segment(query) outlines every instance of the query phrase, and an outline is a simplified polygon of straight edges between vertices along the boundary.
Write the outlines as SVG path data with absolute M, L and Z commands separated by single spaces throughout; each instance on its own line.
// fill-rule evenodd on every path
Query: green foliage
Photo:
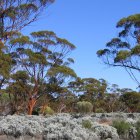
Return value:
M 98 50 L 97 53 L 98 57 L 102 58 L 103 62 L 107 65 L 117 67 L 115 66 L 124 68 L 129 74 L 133 80 L 134 80 L 138 83 L 138 87 L 139 85 L 138 79 L 136 77 L 134 72 L 132 71 L 134 70 L 139 72 L 140 70 L 140 64 L 138 63 L 140 51 L 140 31 L 139 33 L 140 27 L 140 18 L 139 20 L 140 14 L 135 14 L 121 19 L 117 24 L 117 28 L 120 28 L 117 38 L 114 38 L 106 44 L 106 48 L 104 49 Z
M 98 112 L 104 112 L 104 110 L 111 111 L 118 110 L 117 105 L 121 102 L 125 103 L 129 108 L 136 111 L 140 111 L 139 96 L 133 93 L 133 95 L 123 94 L 119 101 L 119 96 L 114 96 L 114 93 L 118 94 L 123 92 L 116 90 L 113 86 L 114 92 L 112 89 L 111 94 L 107 94 L 107 83 L 104 79 L 86 78 L 78 78 L 74 70 L 69 65 L 74 63 L 74 59 L 66 57 L 77 47 L 67 40 L 59 37 L 52 31 L 44 31 L 32 32 L 29 36 L 23 35 L 19 32 L 20 30 L 36 20 L 36 19 L 40 13 L 45 7 L 54 2 L 54 0 L 18 0 L 20 1 L 12 0 L 1 0 L 0 3 L 0 24 L 0 39 L 1 37 L 0 46 L 0 88 L 6 88 L 6 93 L 1 94 L 0 100 L 6 102 L 12 102 L 16 108 L 23 107 L 26 111 L 30 100 L 31 99 L 36 102 L 38 100 L 43 101 L 44 104 L 49 102 L 53 106 L 53 110 L 63 103 L 66 107 L 66 112 L 73 111 L 76 103 L 79 113 L 88 113 L 95 109 Z M 100 50 L 96 53 L 100 57 L 107 57 L 107 61 L 104 61 L 106 64 L 131 68 L 133 69 L 140 70 L 138 61 L 140 52 L 140 35 L 139 31 L 140 27 L 140 15 L 138 14 L 123 19 L 118 22 L 117 27 L 121 27 L 118 37 L 113 39 L 106 44 L 107 49 Z M 54 112 L 51 108 L 47 107 L 45 113 L 46 114 L 53 114 Z M 130 40 L 134 40 L 135 44 L 126 41 L 128 36 Z M 85 127 L 89 128 L 91 125 L 86 122 Z M 132 34 L 130 35 L 130 30 Z
M 12 41 L 12 45 L 14 44 L 17 48 L 15 53 L 16 55 L 15 59 L 18 63 L 23 69 L 23 71 L 20 71 L 12 76 L 13 80 L 17 79 L 16 80 L 16 82 L 20 82 L 21 87 L 25 90 L 24 91 L 34 94 L 35 92 L 35 96 L 36 98 L 42 94 L 46 93 L 46 89 L 48 86 L 47 92 L 54 93 L 60 94 L 65 88 L 61 87 L 61 86 L 65 81 L 66 83 L 65 79 L 71 78 L 75 78 L 76 74 L 73 69 L 71 69 L 67 64 L 66 66 L 66 62 L 71 61 L 72 63 L 72 59 L 67 60 L 67 56 L 70 51 L 73 50 L 71 47 L 72 44 L 67 41 L 65 45 L 65 40 L 63 43 L 63 38 L 59 43 L 60 37 L 58 40 L 58 38 L 54 32 L 46 31 L 38 31 L 40 32 L 35 32 L 31 33 L 32 37 L 28 37 L 24 36 L 18 38 L 14 38 Z M 33 86 L 32 87 L 31 85 L 29 90 L 28 85 L 22 84 L 23 80 L 29 83 L 30 81 Z M 38 90 L 42 89 L 42 91 L 41 92 Z M 32 96 L 31 94 L 29 95 Z
M 136 27 L 139 26 L 140 20 L 140 14 L 134 14 L 136 15 L 132 15 L 125 18 L 123 18 L 117 23 L 117 27 L 128 27 L 126 29 L 128 29 L 132 26 L 135 25 Z M 129 25 L 130 26 L 128 26 L 128 25 Z
M 137 136 L 136 136 L 138 140 L 140 139 L 140 128 L 138 128 L 137 131 Z
M 140 139 L 140 121 L 137 121 L 137 123 L 135 125 L 137 132 L 137 138 Z
M 70 63 L 74 63 L 74 59 L 73 58 L 69 58 L 67 59 Z
M 36 20 L 36 19 L 40 14 L 43 9 L 54 2 L 54 0 L 25 0 L 27 1 L 22 0 L 18 1 L 14 0 L 1 0 L 0 3 L 0 49 L 0 88 L 4 87 L 5 83 L 6 85 L 10 77 L 10 72 L 16 71 L 15 69 L 15 65 L 18 63 L 18 65 L 19 65 L 18 61 L 16 61 L 15 56 L 18 57 L 17 52 L 12 52 L 14 51 L 24 45 L 24 46 L 31 43 L 28 36 L 23 36 L 18 32 L 22 29 L 28 25 Z
M 31 33 L 32 37 L 37 38 L 45 37 L 46 38 L 54 37 L 55 39 L 56 35 L 55 33 L 51 31 L 45 31 L 47 30 L 43 31 L 33 32 Z
M 107 49 L 103 49 L 105 50 L 98 50 L 97 53 L 98 57 L 100 57 L 106 54 L 109 54 L 110 51 Z
M 140 45 L 136 45 L 135 47 L 131 49 L 132 56 L 133 55 L 140 55 Z
M 56 67 L 52 67 L 50 70 L 49 68 L 48 75 L 52 76 L 58 74 L 59 73 L 65 76 L 66 77 L 70 77 L 68 76 L 75 77 L 76 77 L 76 74 L 73 69 L 70 68 L 65 66 L 60 66 Z
M 102 108 L 97 108 L 95 113 L 105 113 L 106 111 Z
M 46 114 L 50 115 L 53 115 L 54 113 L 54 112 L 51 108 L 47 106 L 44 111 L 44 115 L 48 115 Z
M 121 136 L 125 136 L 128 132 L 131 126 L 131 125 L 123 120 L 119 121 L 121 120 L 118 121 L 117 119 L 115 122 L 114 120 L 112 126 L 116 128 L 119 135 Z
M 14 39 L 13 39 L 9 42 L 13 45 L 19 45 L 23 46 L 23 45 L 31 43 L 30 42 L 29 37 L 27 36 L 21 36 L 21 37 Z
M 75 94 L 79 93 L 80 94 L 81 92 L 85 94 L 82 94 L 79 98 L 79 100 L 84 101 L 82 100 L 87 101 L 94 103 L 95 103 L 96 100 L 101 99 L 103 98 L 104 94 L 106 91 L 107 86 L 107 82 L 103 79 L 100 79 L 98 80 L 94 78 L 88 78 L 80 79 L 82 78 L 78 78 L 74 81 L 69 83 L 69 87 L 73 89 L 73 92 L 77 93 Z
M 106 44 L 107 47 L 111 49 L 112 48 L 115 46 L 117 46 L 115 47 L 119 49 L 124 48 L 130 48 L 130 45 L 126 42 L 123 41 L 119 38 L 113 38 L 111 41 Z
M 130 56 L 130 52 L 126 50 L 125 51 L 121 50 L 123 51 L 119 51 L 117 54 L 115 59 L 114 60 L 115 63 L 118 62 L 125 60 Z
M 57 38 L 58 43 L 64 46 L 70 46 L 70 49 L 74 50 L 76 47 L 76 46 L 69 42 L 65 39 Z
M 92 125 L 91 121 L 89 120 L 83 120 L 82 123 L 82 127 L 86 128 L 87 129 L 91 129 Z
M 40 12 L 41 11 L 47 6 L 53 3 L 55 1 L 53 0 L 33 0 L 19 1 L 21 2 L 14 0 L 16 1 L 10 0 L 6 0 L 8 1 L 2 0 L 0 2 L 1 11 L 4 11 L 0 13 L 0 19 L 1 23 L 0 21 L 1 27 L 0 29 L 1 35 L 1 37 L 4 37 L 5 31 L 7 32 L 16 31 L 20 30 L 31 23 L 35 21 L 35 20 L 38 16 Z
M 92 111 L 93 107 L 93 106 L 90 102 L 84 101 L 80 102 L 77 103 L 78 112 L 83 113 L 90 113 Z
M 28 0 L 24 1 L 8 0 L 2 0 L 0 3 L 0 10 L 3 12 L 0 12 L 0 39 L 1 37 L 0 45 L 0 88 L 5 87 L 10 96 L 13 95 L 13 103 L 17 108 L 23 106 L 27 111 L 27 108 L 33 108 L 30 110 L 34 110 L 31 101 L 35 102 L 44 94 L 50 94 L 53 99 L 57 98 L 56 100 L 59 98 L 60 94 L 70 93 L 66 87 L 68 86 L 66 84 L 70 78 L 76 79 L 76 74 L 73 69 L 68 66 L 75 61 L 71 58 L 67 58 L 70 52 L 76 48 L 72 43 L 65 39 L 58 37 L 54 32 L 50 31 L 44 31 L 34 32 L 29 35 L 31 36 L 22 35 L 19 31 L 31 23 L 34 22 L 43 9 L 54 2 L 54 0 Z M 46 108 L 46 113 L 52 114 L 54 112 L 50 108 Z M 73 99 L 70 99 L 68 103 L 73 102 Z M 7 86 L 2 86 L 5 84 Z
M 122 96 L 121 94 L 120 100 L 123 102 L 129 107 L 132 112 L 140 111 L 139 109 L 140 107 L 140 94 L 136 92 L 127 92 L 128 93 L 124 93 Z
M 0 106 L 6 105 L 6 104 L 10 102 L 11 99 L 10 98 L 8 93 L 4 93 L 4 91 L 2 92 L 1 90 L 2 94 L 0 96 Z
M 25 82 L 29 79 L 29 76 L 26 71 L 17 71 L 15 74 L 11 75 L 11 78 L 14 80 L 18 81 L 19 80 Z
M 4 78 L 8 78 L 10 73 L 11 66 L 12 62 L 10 55 L 6 54 L 5 55 L 3 51 L 2 53 L 0 49 L 0 75 L 4 77 Z

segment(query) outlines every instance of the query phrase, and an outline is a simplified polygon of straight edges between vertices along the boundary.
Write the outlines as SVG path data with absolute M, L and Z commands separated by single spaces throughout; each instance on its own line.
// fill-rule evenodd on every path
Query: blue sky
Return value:
M 38 21 L 27 27 L 22 32 L 27 33 L 34 31 L 45 30 L 50 30 L 55 32 L 59 36 L 68 40 L 72 43 L 76 45 L 77 49 L 70 55 L 75 59 L 75 63 L 72 67 L 76 71 L 77 75 L 83 78 L 86 77 L 91 77 L 99 79 L 102 78 L 113 84 L 113 83 L 118 84 L 121 88 L 126 87 L 136 89 L 137 85 L 128 75 L 125 70 L 118 68 L 109 68 L 103 64 L 101 60 L 96 55 L 97 50 L 104 48 L 106 43 L 112 38 L 116 36 L 119 31 L 115 28 L 116 24 L 121 18 L 126 17 L 133 14 L 140 13 L 140 1 L 136 0 L 56 0 L 56 2 L 52 5 L 39 17 Z

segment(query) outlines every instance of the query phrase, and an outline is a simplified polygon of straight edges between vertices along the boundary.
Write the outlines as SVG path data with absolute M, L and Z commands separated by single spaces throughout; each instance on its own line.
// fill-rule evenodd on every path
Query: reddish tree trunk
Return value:
M 33 110 L 37 100 L 34 98 L 30 98 L 28 105 L 28 115 L 32 115 Z

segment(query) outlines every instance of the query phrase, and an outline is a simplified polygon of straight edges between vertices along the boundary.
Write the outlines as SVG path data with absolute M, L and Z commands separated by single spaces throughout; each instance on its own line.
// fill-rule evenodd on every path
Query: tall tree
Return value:
M 136 14 L 122 19 L 117 23 L 117 28 L 120 28 L 121 30 L 118 35 L 118 37 L 114 38 L 109 42 L 106 45 L 107 48 L 102 50 L 99 50 L 97 53 L 98 56 L 102 58 L 104 63 L 110 66 L 116 67 L 123 67 L 129 74 L 138 84 L 138 87 L 140 84 L 134 73 L 134 71 L 140 72 L 140 60 L 139 62 L 140 56 L 140 14 Z
M 9 43 L 9 40 L 19 33 L 21 30 L 22 29 L 31 23 L 35 21 L 43 10 L 44 9 L 52 3 L 55 1 L 53 0 L 0 0 L 0 89 L 8 78 L 11 71 L 12 65 L 14 65 L 14 63 L 11 58 L 13 56 L 10 53 L 13 48 Z
M 55 1 L 53 0 L 1 0 L 0 3 L 0 38 L 3 39 L 8 39 L 6 38 L 10 35 L 11 31 L 18 31 L 18 32 L 24 27 L 28 25 L 37 19 L 37 18 L 43 9 Z
M 140 94 L 137 92 L 133 92 L 135 91 L 131 92 L 127 92 L 121 95 L 120 100 L 125 103 L 125 104 L 128 108 L 128 112 L 139 112 L 140 110 Z
M 79 96 L 79 100 L 92 102 L 94 105 L 95 110 L 96 108 L 102 101 L 105 95 L 107 87 L 107 82 L 103 79 L 98 80 L 94 78 L 86 78 L 80 79 L 82 78 L 77 78 L 77 80 L 69 83 L 69 88 L 73 90 L 71 91 L 77 94 L 78 92 Z
M 11 65 L 12 61 L 10 55 L 9 54 L 5 54 L 3 50 L 4 48 L 4 46 L 2 42 L 1 41 L 0 52 L 0 91 L 1 89 L 2 88 L 5 81 L 5 80 L 9 78 L 9 73 L 10 75 L 9 71 L 10 73 Z
M 62 39 L 56 36 L 57 35 L 53 32 L 47 31 L 41 31 L 37 32 L 33 32 L 30 37 L 20 35 L 19 38 L 15 38 L 10 42 L 14 48 L 15 51 L 12 52 L 13 56 L 17 63 L 19 71 L 21 68 L 21 70 L 26 71 L 27 74 L 30 82 L 27 84 L 31 87 L 30 89 L 26 88 L 25 84 L 21 83 L 21 81 L 17 80 L 16 81 L 24 90 L 28 96 L 28 114 L 32 114 L 33 109 L 37 101 L 46 91 L 45 90 L 49 90 L 50 93 L 54 89 L 53 93 L 65 91 L 61 85 L 66 82 L 67 79 L 71 77 L 76 77 L 75 73 L 69 66 L 70 63 L 73 62 L 72 59 L 67 57 L 70 52 L 75 49 L 75 46 L 69 42 L 65 39 Z M 45 88 L 47 83 L 48 88 L 49 89 Z

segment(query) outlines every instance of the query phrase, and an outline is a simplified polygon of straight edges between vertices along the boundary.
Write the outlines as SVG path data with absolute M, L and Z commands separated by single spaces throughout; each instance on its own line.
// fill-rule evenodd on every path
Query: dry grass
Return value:
M 98 121 L 99 124 L 106 125 L 112 125 L 112 120 L 102 119 Z

